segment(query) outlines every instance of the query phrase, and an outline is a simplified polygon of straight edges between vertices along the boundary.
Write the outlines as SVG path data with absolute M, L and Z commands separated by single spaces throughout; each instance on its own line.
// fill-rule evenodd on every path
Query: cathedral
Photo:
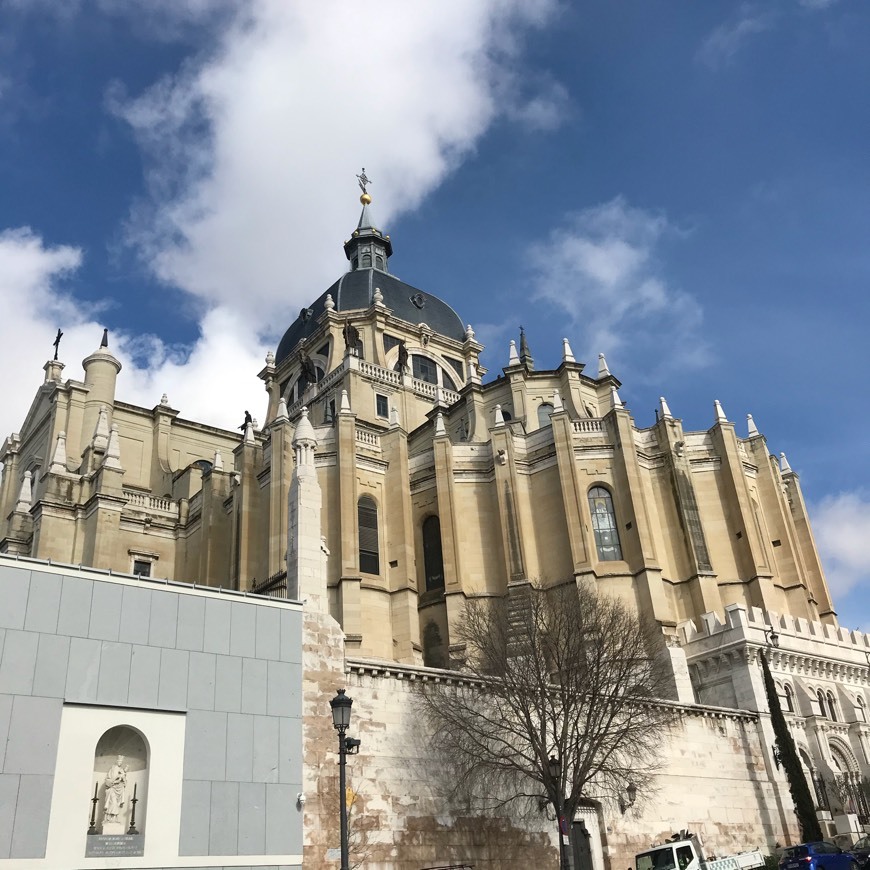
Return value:
M 446 302 L 391 275 L 392 239 L 376 220 L 365 188 L 359 222 L 344 245 L 349 269 L 298 314 L 259 373 L 267 397 L 260 421 L 248 412 L 238 432 L 186 419 L 165 397 L 151 409 L 124 402 L 123 373 L 107 336 L 75 373 L 53 358 L 19 431 L 7 436 L 0 450 L 0 567 L 67 566 L 126 577 L 125 583 L 191 585 L 208 597 L 226 589 L 266 608 L 302 601 L 300 794 L 306 867 L 331 867 L 332 735 L 322 705 L 341 684 L 355 697 L 363 748 L 351 765 L 367 867 L 405 870 L 443 865 L 526 866 L 554 853 L 552 821 L 492 817 L 482 826 L 464 810 L 446 808 L 432 780 L 437 761 L 414 743 L 406 693 L 415 680 L 461 681 L 454 633 L 467 600 L 504 597 L 530 582 L 546 588 L 588 582 L 655 620 L 672 679 L 668 699 L 680 707 L 679 731 L 662 737 L 667 754 L 659 793 L 624 809 L 591 799 L 579 822 L 589 834 L 587 870 L 617 870 L 655 839 L 686 827 L 700 832 L 713 852 L 776 848 L 798 838 L 787 785 L 776 756 L 758 657 L 765 649 L 826 833 L 852 838 L 869 822 L 870 727 L 867 716 L 870 645 L 865 635 L 842 628 L 828 589 L 797 475 L 782 454 L 777 459 L 751 416 L 738 428 L 716 400 L 707 431 L 686 431 L 663 397 L 652 426 L 640 427 L 619 397 L 620 385 L 602 354 L 588 370 L 564 339 L 557 369 L 537 369 L 525 334 L 510 342 L 501 371 L 488 379 L 474 331 Z M 245 855 L 244 866 L 278 866 L 243 850 L 239 839 L 226 855 Z M 522 865 L 498 860 L 497 854 L 523 855 Z

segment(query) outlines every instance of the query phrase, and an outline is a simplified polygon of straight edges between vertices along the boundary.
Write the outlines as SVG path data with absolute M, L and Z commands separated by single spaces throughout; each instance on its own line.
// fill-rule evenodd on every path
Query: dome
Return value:
M 317 330 L 319 316 L 324 312 L 326 295 L 331 294 L 337 312 L 358 309 L 366 309 L 371 306 L 375 288 L 379 288 L 383 296 L 383 303 L 396 317 L 414 324 L 425 322 L 435 333 L 461 342 L 465 341 L 465 326 L 454 310 L 447 304 L 438 298 L 401 281 L 391 274 L 372 268 L 363 268 L 346 273 L 320 296 L 309 309 L 305 309 L 287 330 L 279 343 L 275 359 L 276 366 L 287 358 L 300 339 L 308 337 Z

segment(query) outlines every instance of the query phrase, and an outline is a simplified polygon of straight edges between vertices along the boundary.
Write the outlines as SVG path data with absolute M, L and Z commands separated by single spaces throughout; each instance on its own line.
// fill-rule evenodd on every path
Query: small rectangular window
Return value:
M 134 559 L 133 564 L 133 574 L 143 577 L 150 577 L 152 564 L 150 560 Z
M 377 416 L 388 419 L 389 415 L 388 399 L 386 395 L 376 394 L 376 410 Z

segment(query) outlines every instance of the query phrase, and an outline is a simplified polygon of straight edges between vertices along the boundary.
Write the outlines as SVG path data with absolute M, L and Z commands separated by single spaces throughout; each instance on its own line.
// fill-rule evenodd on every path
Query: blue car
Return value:
M 854 856 L 830 842 L 821 841 L 808 843 L 790 847 L 784 850 L 779 861 L 779 870 L 859 870 L 859 865 Z

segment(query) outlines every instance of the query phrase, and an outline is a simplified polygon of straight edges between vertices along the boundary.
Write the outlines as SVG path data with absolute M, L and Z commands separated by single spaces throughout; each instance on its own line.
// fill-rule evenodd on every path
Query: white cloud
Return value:
M 654 253 L 663 236 L 677 232 L 664 217 L 632 207 L 621 197 L 571 216 L 544 241 L 531 249 L 534 295 L 551 303 L 566 317 L 574 333 L 581 336 L 586 355 L 605 352 L 612 367 L 618 361 L 623 372 L 634 365 L 640 378 L 656 378 L 673 366 L 697 366 L 708 362 L 708 348 L 699 331 L 703 311 L 693 297 L 668 285 L 661 274 Z M 659 359 L 660 363 L 649 369 L 648 360 Z M 575 351 L 584 354 L 578 346 Z
M 354 176 L 364 164 L 374 182 L 375 210 L 382 224 L 415 207 L 473 150 L 478 139 L 500 114 L 534 129 L 555 125 L 568 100 L 559 83 L 527 75 L 521 63 L 523 37 L 530 27 L 543 26 L 556 6 L 556 0 L 429 0 L 409 6 L 400 0 L 385 0 L 377 9 L 335 1 L 309 4 L 256 0 L 243 4 L 197 0 L 132 3 L 115 0 L 71 2 L 62 17 L 64 24 L 87 7 L 127 20 L 140 39 L 170 38 L 176 22 L 178 37 L 200 47 L 173 73 L 132 99 L 119 82 L 107 87 L 106 105 L 129 123 L 143 152 L 150 196 L 132 208 L 127 237 L 160 279 L 188 293 L 201 313 L 200 337 L 188 348 L 169 348 L 157 337 L 113 333 L 110 346 L 125 366 L 119 380 L 119 398 L 151 407 L 165 391 L 184 417 L 235 427 L 245 407 L 262 416 L 265 398 L 256 374 L 263 364 L 265 334 L 273 345 L 284 326 L 346 267 L 340 247 L 358 217 Z M 13 230 L 0 237 L 0 301 L 3 305 L 0 366 L 21 375 L 6 388 L 0 416 L 0 438 L 20 425 L 36 389 L 58 324 L 65 329 L 60 358 L 68 363 L 64 377 L 81 378 L 80 362 L 98 343 L 103 325 L 83 315 L 68 291 L 83 254 L 74 248 L 51 246 L 30 230 Z M 24 14 L 52 6 L 19 4 Z
M 26 411 L 44 377 L 42 367 L 52 354 L 52 345 L 58 325 L 64 330 L 59 357 L 66 365 L 62 377 L 82 380 L 81 360 L 98 347 L 104 325 L 81 315 L 82 308 L 64 290 L 83 260 L 80 250 L 66 246 L 49 246 L 28 227 L 0 233 L 0 310 L 4 311 L 0 347 L 0 371 L 16 374 L 4 379 L 4 400 L 0 406 L 0 441 L 22 425 Z M 263 365 L 265 349 L 252 330 L 226 309 L 215 308 L 202 321 L 202 335 L 192 348 L 183 353 L 168 347 L 156 336 L 133 336 L 121 333 L 111 335 L 110 348 L 123 364 L 118 398 L 148 407 L 157 404 L 164 391 L 183 416 L 233 428 L 241 419 L 243 409 L 248 408 L 264 422 L 265 394 L 255 375 Z
M 717 26 L 702 43 L 696 54 L 696 60 L 714 70 L 729 64 L 738 52 L 752 37 L 769 29 L 772 25 L 772 18 L 768 13 L 760 14 L 756 13 L 749 7 L 744 5 L 737 16 L 731 21 Z
M 870 539 L 870 494 L 865 491 L 840 492 L 822 499 L 812 510 L 814 532 L 829 586 L 834 597 L 845 595 L 856 587 L 870 585 L 870 550 L 866 544 Z
M 536 127 L 552 125 L 565 96 L 556 84 L 511 102 L 507 83 L 521 77 L 517 62 L 523 30 L 543 23 L 554 4 L 548 0 L 482 0 L 471 4 L 458 0 L 414 4 L 413 15 L 401 0 L 379 3 L 377 16 L 366 6 L 333 2 L 306 4 L 257 0 L 227 28 L 217 48 L 130 101 L 114 90 L 108 100 L 114 111 L 129 122 L 146 156 L 151 198 L 137 205 L 130 223 L 129 238 L 160 278 L 214 304 L 242 312 L 250 322 L 266 327 L 289 316 L 323 290 L 344 266 L 340 244 L 354 226 L 358 208 L 353 176 L 363 164 L 373 180 L 374 211 L 384 226 L 418 205 L 473 148 L 483 132 L 501 112 Z

